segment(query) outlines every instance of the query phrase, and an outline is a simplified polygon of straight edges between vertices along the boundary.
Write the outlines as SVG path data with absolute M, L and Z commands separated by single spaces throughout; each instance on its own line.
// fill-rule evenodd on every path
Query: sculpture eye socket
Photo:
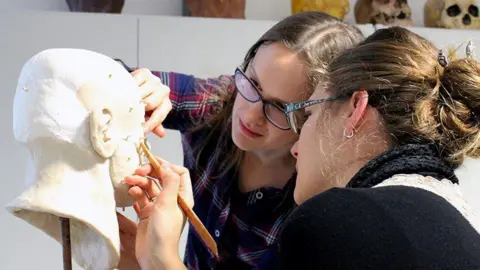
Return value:
M 469 14 L 473 16 L 474 17 L 478 17 L 479 15 L 478 7 L 474 5 L 470 5 L 468 9 Z
M 451 6 L 446 10 L 448 16 L 450 17 L 454 17 L 458 16 L 461 12 L 461 11 L 460 7 L 456 4 Z

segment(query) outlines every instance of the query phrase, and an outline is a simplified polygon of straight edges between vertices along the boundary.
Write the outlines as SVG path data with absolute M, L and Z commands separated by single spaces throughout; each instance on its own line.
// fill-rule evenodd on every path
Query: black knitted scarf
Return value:
M 454 173 L 454 168 L 441 158 L 441 154 L 436 146 L 432 144 L 423 145 L 417 144 L 409 144 L 396 147 L 385 152 L 367 163 L 350 181 L 346 186 L 352 188 L 368 188 L 374 186 L 391 177 L 397 174 L 418 174 L 424 176 L 429 176 L 439 180 L 448 179 L 454 183 L 458 183 L 458 180 Z

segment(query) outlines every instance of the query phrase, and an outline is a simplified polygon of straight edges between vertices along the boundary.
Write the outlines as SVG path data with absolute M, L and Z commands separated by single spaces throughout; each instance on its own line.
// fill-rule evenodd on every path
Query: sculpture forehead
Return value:
M 109 57 L 99 53 L 82 49 L 70 49 L 51 49 L 43 51 L 35 55 L 25 64 L 19 79 L 19 87 L 22 90 L 30 84 L 46 84 L 50 87 L 41 87 L 36 90 L 42 92 L 48 91 L 51 94 L 56 91 L 63 91 L 70 90 L 74 92 L 85 89 L 84 85 L 88 85 L 96 91 L 91 93 L 99 95 L 110 94 L 119 97 L 124 97 L 127 95 L 129 99 L 140 99 L 141 97 L 137 86 L 131 75 L 116 61 Z M 36 95 L 26 95 L 25 97 L 33 97 Z
M 66 141 L 75 140 L 92 106 L 86 106 L 78 96 L 78 91 L 87 84 L 105 85 L 103 81 L 107 79 L 113 87 L 96 87 L 91 93 L 90 100 L 96 98 L 101 101 L 108 101 L 123 105 L 122 100 L 135 104 L 140 103 L 141 95 L 134 79 L 119 63 L 107 56 L 92 51 L 81 49 L 65 49 L 61 48 L 44 50 L 31 57 L 24 65 L 19 77 L 14 98 L 13 115 L 13 122 L 14 136 L 18 141 L 25 142 L 44 136 L 61 138 Z

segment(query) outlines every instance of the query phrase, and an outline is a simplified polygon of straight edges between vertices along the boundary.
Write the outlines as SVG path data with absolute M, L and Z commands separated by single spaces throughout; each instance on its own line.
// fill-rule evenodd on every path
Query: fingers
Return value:
M 130 188 L 128 192 L 135 200 L 138 204 L 140 208 L 141 209 L 148 205 L 150 201 L 145 193 L 141 188 L 137 186 L 134 186 Z
M 150 217 L 152 210 L 152 208 L 153 204 L 151 203 L 146 205 L 145 207 L 141 208 L 140 207 L 138 203 L 134 203 L 133 207 L 140 221 L 147 219 Z
M 151 73 L 148 69 L 144 68 L 140 68 L 135 70 L 131 73 L 131 74 L 137 83 L 138 86 L 140 87 L 145 84 L 148 80 L 148 79 L 151 74 Z
M 161 138 L 162 138 L 166 136 L 166 132 L 162 125 L 160 125 L 156 127 L 151 131 L 155 134 Z
M 145 164 L 140 167 L 136 169 L 135 174 L 140 176 L 144 176 L 151 175 L 153 177 L 159 177 L 157 176 L 153 176 L 157 174 L 156 173 L 153 169 L 153 167 L 149 164 Z
M 155 109 L 166 100 L 170 101 L 169 100 L 170 88 L 162 83 L 159 78 L 158 80 L 154 80 L 153 79 L 151 83 L 149 83 L 149 87 L 153 89 L 153 91 L 147 91 L 145 92 L 150 92 L 152 93 L 148 95 L 143 98 L 143 101 L 146 105 L 145 109 L 146 111 L 150 111 Z
M 160 192 L 160 190 L 156 183 L 154 183 L 154 180 L 146 178 L 146 177 L 139 175 L 134 175 L 130 176 L 125 177 L 125 183 L 126 183 L 132 186 L 137 186 L 141 189 L 147 192 L 151 199 L 152 198 L 157 197 Z
M 178 194 L 180 186 L 180 177 L 178 173 L 174 172 L 169 164 L 166 163 L 162 164 L 162 169 L 160 175 L 162 179 L 163 186 L 162 187 L 163 189 L 161 193 L 163 203 L 174 204 L 176 205 L 177 203 Z
M 171 102 L 169 98 L 170 92 L 170 88 L 162 83 L 159 77 L 152 74 L 150 70 L 146 69 L 139 69 L 132 72 L 132 74 L 141 90 L 142 101 L 145 105 L 146 116 L 145 133 L 155 131 L 154 133 L 161 137 L 165 137 L 165 132 L 161 124 L 165 119 L 172 108 Z
M 146 121 L 145 128 L 145 132 L 147 133 L 155 129 L 156 127 L 161 126 L 161 124 L 165 119 L 171 110 L 172 109 L 172 105 L 170 100 L 169 100 L 167 96 L 161 103 L 156 106 L 155 110 L 154 110 Z
M 179 175 L 180 187 L 180 191 L 179 191 L 185 201 L 190 208 L 193 208 L 194 204 L 193 193 L 190 175 L 188 169 L 182 166 L 171 164 L 170 163 L 170 168 L 176 173 Z

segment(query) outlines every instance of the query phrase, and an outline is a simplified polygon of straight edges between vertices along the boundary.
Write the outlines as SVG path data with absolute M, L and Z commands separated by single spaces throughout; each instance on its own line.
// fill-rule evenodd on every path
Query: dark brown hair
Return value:
M 357 46 L 344 52 L 332 62 L 329 68 L 329 90 L 336 96 L 348 96 L 359 90 L 366 90 L 369 95 L 369 105 L 376 108 L 382 116 L 387 130 L 395 144 L 424 143 L 436 143 L 447 161 L 457 167 L 467 156 L 480 157 L 480 63 L 473 59 L 463 59 L 452 61 L 444 68 L 438 61 L 439 50 L 432 43 L 408 30 L 400 27 L 392 27 L 377 31 Z
M 279 42 L 298 54 L 304 61 L 308 68 L 308 89 L 301 89 L 306 93 L 305 100 L 309 97 L 318 82 L 324 79 L 329 62 L 341 52 L 357 44 L 364 39 L 362 32 L 356 27 L 327 14 L 320 12 L 303 12 L 288 17 L 280 21 L 265 33 L 247 52 L 241 67 L 245 70 L 254 58 L 259 47 L 273 43 Z M 197 167 L 201 167 L 200 162 L 214 159 L 216 166 L 217 177 L 221 177 L 236 165 L 240 164 L 243 153 L 232 141 L 230 123 L 235 95 L 227 91 L 228 85 L 234 82 L 225 80 L 223 85 L 219 86 L 217 100 L 224 101 L 221 112 L 208 122 L 199 124 L 195 131 L 205 130 L 206 126 L 209 130 L 200 149 L 194 149 Z M 216 149 L 214 153 L 204 150 L 207 146 Z

